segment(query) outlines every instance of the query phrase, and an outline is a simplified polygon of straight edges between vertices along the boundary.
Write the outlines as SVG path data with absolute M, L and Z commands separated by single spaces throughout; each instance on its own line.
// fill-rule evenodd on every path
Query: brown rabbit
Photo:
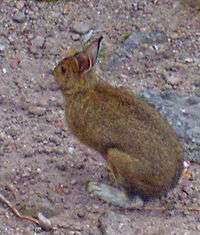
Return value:
M 128 194 L 133 193 L 142 197 L 158 197 L 164 194 L 170 189 L 175 186 L 181 174 L 183 167 L 183 152 L 181 144 L 178 141 L 174 131 L 164 119 L 151 107 L 146 103 L 138 98 L 132 93 L 123 88 L 114 87 L 101 79 L 94 72 L 93 67 L 96 61 L 102 37 L 92 42 L 90 46 L 83 51 L 75 54 L 62 60 L 55 68 L 53 72 L 65 98 L 65 112 L 68 125 L 74 134 L 83 143 L 100 152 L 104 156 L 111 171 L 118 185 L 123 187 Z M 102 186 L 93 185 L 97 195 L 105 200 L 109 201 L 109 196 L 101 196 L 107 192 L 103 192 L 106 186 L 102 184 Z M 120 202 L 115 204 L 123 205 Z

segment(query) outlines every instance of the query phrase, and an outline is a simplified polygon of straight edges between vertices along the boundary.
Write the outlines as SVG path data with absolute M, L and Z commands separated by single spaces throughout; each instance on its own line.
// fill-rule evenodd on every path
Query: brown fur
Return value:
M 121 184 L 129 191 L 137 193 L 144 196 L 156 197 L 165 193 L 171 188 L 175 186 L 181 174 L 183 163 L 183 152 L 182 147 L 178 141 L 175 133 L 166 121 L 151 107 L 146 103 L 135 97 L 135 95 L 124 89 L 114 87 L 100 79 L 96 75 L 94 71 L 80 72 L 77 55 L 62 60 L 54 70 L 54 74 L 62 90 L 65 100 L 65 112 L 68 125 L 74 134 L 79 138 L 81 142 L 93 148 L 101 153 L 108 162 L 119 184 Z

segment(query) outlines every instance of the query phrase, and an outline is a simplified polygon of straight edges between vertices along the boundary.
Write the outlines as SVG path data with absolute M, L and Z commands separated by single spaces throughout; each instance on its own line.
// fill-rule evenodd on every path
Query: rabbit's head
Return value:
M 58 65 L 54 68 L 53 73 L 58 83 L 59 87 L 63 90 L 70 90 L 77 87 L 77 85 L 83 84 L 86 82 L 88 75 L 89 74 L 97 59 L 99 49 L 102 38 L 101 36 L 100 38 L 92 42 L 86 49 L 79 53 L 78 53 L 74 51 L 72 55 L 64 59 L 58 63 Z

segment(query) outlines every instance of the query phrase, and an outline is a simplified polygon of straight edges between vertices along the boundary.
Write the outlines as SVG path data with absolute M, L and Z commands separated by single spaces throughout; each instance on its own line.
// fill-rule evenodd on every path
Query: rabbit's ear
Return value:
M 85 50 L 77 55 L 77 58 L 76 56 L 79 66 L 79 71 L 83 73 L 84 73 L 90 70 L 94 65 L 97 59 L 98 53 L 100 46 L 101 41 L 103 37 L 101 36 L 100 38 L 92 42 L 90 46 L 85 49 Z

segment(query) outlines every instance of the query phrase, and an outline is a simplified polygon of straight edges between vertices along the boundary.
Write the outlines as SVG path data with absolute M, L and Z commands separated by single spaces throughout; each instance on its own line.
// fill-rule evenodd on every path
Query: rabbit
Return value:
M 165 119 L 148 104 L 126 89 L 113 86 L 99 77 L 95 72 L 94 67 L 97 59 L 102 37 L 92 42 L 87 48 L 80 52 L 73 51 L 71 55 L 60 61 L 53 71 L 53 74 L 62 92 L 65 102 L 64 106 L 67 123 L 69 128 L 76 137 L 84 144 L 98 151 L 105 159 L 111 175 L 119 189 L 105 184 L 98 184 L 94 182 L 90 182 L 88 190 L 98 197 L 112 204 L 122 206 L 126 206 L 132 196 L 139 197 L 142 201 L 146 198 L 157 198 L 167 194 L 169 190 L 175 187 L 181 175 L 183 168 L 183 149 L 174 131 Z M 124 194 L 120 194 L 123 190 Z

